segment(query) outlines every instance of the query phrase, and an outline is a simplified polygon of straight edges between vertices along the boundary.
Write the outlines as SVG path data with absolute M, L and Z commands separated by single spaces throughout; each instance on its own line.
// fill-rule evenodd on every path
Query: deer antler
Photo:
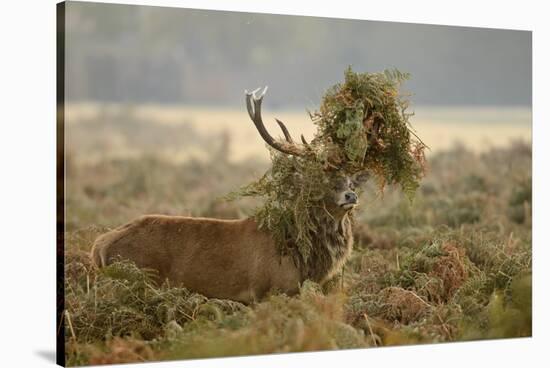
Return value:
M 261 89 L 259 88 L 251 92 L 245 91 L 247 109 L 250 117 L 257 129 L 260 135 L 266 143 L 275 149 L 283 153 L 298 156 L 304 155 L 307 144 L 302 134 L 301 138 L 303 143 L 303 145 L 296 144 L 290 134 L 284 123 L 277 119 L 275 119 L 282 131 L 285 137 L 285 141 L 276 140 L 268 132 L 262 120 L 261 113 L 261 105 L 264 96 L 268 89 L 267 85 L 262 92 L 256 97 L 256 93 Z
M 365 114 L 369 117 L 365 117 L 363 121 L 363 124 L 367 131 L 368 135 L 368 141 L 369 145 L 377 142 L 378 140 L 378 136 L 380 128 L 380 123 L 376 118 L 375 114 L 369 114 L 371 115 Z

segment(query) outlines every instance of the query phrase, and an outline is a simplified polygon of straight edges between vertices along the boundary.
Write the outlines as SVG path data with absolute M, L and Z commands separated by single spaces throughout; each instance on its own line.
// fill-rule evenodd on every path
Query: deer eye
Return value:
M 333 188 L 335 190 L 341 190 L 345 189 L 345 182 L 339 180 L 334 183 Z

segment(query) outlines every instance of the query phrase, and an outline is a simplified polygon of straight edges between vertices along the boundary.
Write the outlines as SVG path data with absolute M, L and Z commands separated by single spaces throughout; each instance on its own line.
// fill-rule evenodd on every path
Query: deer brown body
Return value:
M 96 240 L 92 252 L 94 262 L 100 266 L 104 266 L 120 258 L 134 261 L 138 267 L 157 270 L 161 280 L 168 279 L 172 285 L 180 285 L 209 297 L 224 298 L 247 303 L 260 299 L 270 290 L 281 291 L 291 295 L 297 292 L 300 285 L 308 275 L 296 265 L 291 257 L 281 255 L 278 247 L 269 234 L 258 229 L 256 222 L 252 219 L 234 220 L 225 220 L 155 215 L 146 215 L 101 236 Z M 322 282 L 333 274 L 341 265 L 351 250 L 352 240 L 349 235 L 344 248 L 332 251 L 336 256 L 332 263 L 324 265 L 329 269 L 313 272 L 325 276 L 314 281 Z
M 271 290 L 293 294 L 298 291 L 301 283 L 306 279 L 322 283 L 339 271 L 351 253 L 353 241 L 349 213 L 357 203 L 357 196 L 353 191 L 350 179 L 346 177 L 345 181 L 339 184 L 338 189 L 326 199 L 327 216 L 318 221 L 318 231 L 313 234 L 314 248 L 307 262 L 298 262 L 289 255 L 282 254 L 280 247 L 269 233 L 259 228 L 254 219 L 232 220 L 155 215 L 146 215 L 98 237 L 92 248 L 92 259 L 99 266 L 105 266 L 116 260 L 125 259 L 135 262 L 138 267 L 157 270 L 161 281 L 168 279 L 173 286 L 182 286 L 210 297 L 230 299 L 246 303 L 258 300 Z M 295 144 L 284 125 L 279 121 L 287 142 L 277 141 L 268 134 L 261 120 L 260 107 L 263 94 L 258 98 L 252 93 L 247 93 L 247 105 L 249 114 L 263 139 L 274 148 L 286 154 L 300 155 L 307 143 L 302 137 L 303 145 Z

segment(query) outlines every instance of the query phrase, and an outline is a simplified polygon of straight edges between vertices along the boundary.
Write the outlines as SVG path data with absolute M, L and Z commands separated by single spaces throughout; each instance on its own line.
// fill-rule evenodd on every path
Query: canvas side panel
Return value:
M 56 289 L 57 309 L 56 324 L 57 328 L 56 335 L 56 362 L 58 365 L 65 366 L 65 329 L 63 316 L 65 305 L 64 278 L 64 242 L 65 238 L 64 234 L 65 224 L 64 220 L 65 206 L 65 137 L 64 117 L 65 81 L 65 2 L 57 4 L 56 63 L 56 85 L 57 83 L 56 102 L 57 119 L 56 126 L 56 147 L 57 151 L 56 156 L 56 199 L 57 203 L 56 208 L 56 231 L 57 235 L 56 248 Z

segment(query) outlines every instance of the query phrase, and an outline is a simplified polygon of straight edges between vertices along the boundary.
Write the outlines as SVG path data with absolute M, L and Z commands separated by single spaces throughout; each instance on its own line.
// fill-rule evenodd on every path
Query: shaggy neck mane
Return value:
M 316 282 L 323 282 L 332 276 L 343 264 L 350 254 L 353 241 L 351 227 L 351 212 L 345 212 L 339 208 L 327 208 L 327 203 L 336 206 L 332 197 L 334 189 L 331 180 L 336 178 L 334 173 L 328 173 L 322 160 L 312 151 L 309 157 L 289 157 L 272 151 L 272 168 L 260 179 L 242 188 L 238 194 L 242 196 L 262 196 L 266 199 L 264 205 L 257 208 L 254 218 L 260 228 L 269 233 L 277 244 L 281 255 L 290 256 L 300 271 L 302 280 L 310 279 Z
M 339 271 L 351 253 L 353 242 L 352 230 L 351 226 L 352 222 L 351 215 L 347 213 L 341 218 L 335 218 L 325 212 L 323 215 L 312 216 L 316 224 L 316 230 L 309 233 L 313 243 L 311 252 L 305 261 L 303 257 L 298 257 L 303 280 L 308 279 L 317 282 L 325 281 Z

